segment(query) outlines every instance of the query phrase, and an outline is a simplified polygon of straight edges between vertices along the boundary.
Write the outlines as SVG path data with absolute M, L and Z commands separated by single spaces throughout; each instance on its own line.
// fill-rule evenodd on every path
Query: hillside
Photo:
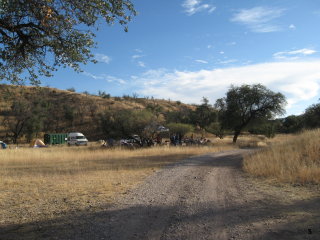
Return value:
M 0 85 L 0 138 L 11 143 L 18 133 L 18 140 L 24 142 L 33 137 L 42 137 L 45 132 L 51 132 L 53 133 L 77 131 L 82 132 L 91 140 L 105 139 L 105 135 L 101 130 L 101 116 L 109 112 L 116 113 L 125 110 L 140 111 L 147 110 L 153 114 L 157 122 L 164 123 L 167 112 L 173 112 L 184 109 L 189 110 L 195 109 L 195 106 L 189 105 L 174 101 L 133 97 L 126 96 L 122 97 L 111 97 L 108 95 L 99 96 L 45 87 L 16 86 L 10 85 Z M 28 121 L 28 127 L 25 125 Z M 18 131 L 22 128 L 21 132 Z

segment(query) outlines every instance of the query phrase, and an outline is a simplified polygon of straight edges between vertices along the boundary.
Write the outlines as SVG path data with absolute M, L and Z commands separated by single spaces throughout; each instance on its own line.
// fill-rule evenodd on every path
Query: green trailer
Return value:
M 53 134 L 49 133 L 51 134 L 45 134 L 44 137 L 44 142 L 47 146 L 47 144 L 53 145 L 58 144 L 64 144 L 68 141 L 66 140 L 68 136 L 68 134 L 66 133 L 51 133 Z

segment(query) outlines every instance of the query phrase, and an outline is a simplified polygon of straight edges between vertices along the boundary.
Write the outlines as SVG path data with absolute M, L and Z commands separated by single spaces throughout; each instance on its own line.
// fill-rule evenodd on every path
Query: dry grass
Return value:
M 245 157 L 244 164 L 244 169 L 252 175 L 266 177 L 274 179 L 277 181 L 304 184 L 309 183 L 320 184 L 320 147 L 319 142 L 320 134 L 320 130 L 307 131 L 294 137 L 281 138 L 282 143 L 277 141 L 269 148 L 264 149 L 253 155 Z
M 55 147 L 44 149 L 10 149 L 0 151 L 0 225 L 18 224 L 52 219 L 61 216 L 79 211 L 95 211 L 104 207 L 120 194 L 125 194 L 127 190 L 135 186 L 153 172 L 163 166 L 193 155 L 228 149 L 232 146 L 221 146 L 219 147 L 163 147 L 135 150 L 107 150 L 94 147 L 86 148 L 79 148 Z

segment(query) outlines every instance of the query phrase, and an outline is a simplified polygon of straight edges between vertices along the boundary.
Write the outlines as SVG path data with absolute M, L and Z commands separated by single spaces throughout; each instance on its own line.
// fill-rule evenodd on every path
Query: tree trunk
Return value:
M 241 131 L 240 130 L 236 130 L 234 133 L 233 142 L 235 144 L 237 140 L 238 136 L 239 136 Z

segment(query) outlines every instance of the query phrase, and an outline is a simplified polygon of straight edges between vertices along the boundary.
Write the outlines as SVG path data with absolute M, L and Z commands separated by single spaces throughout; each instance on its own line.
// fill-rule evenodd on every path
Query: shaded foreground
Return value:
M 307 188 L 270 186 L 247 177 L 241 172 L 242 159 L 241 155 L 251 150 L 234 150 L 220 153 L 204 155 L 199 157 L 193 157 L 167 167 L 151 176 L 138 188 L 129 192 L 115 204 L 105 205 L 100 211 L 94 212 L 80 211 L 66 214 L 65 216 L 47 221 L 36 221 L 18 225 L 8 225 L 0 227 L 0 239 L 139 239 L 320 239 L 320 196 L 314 194 Z

